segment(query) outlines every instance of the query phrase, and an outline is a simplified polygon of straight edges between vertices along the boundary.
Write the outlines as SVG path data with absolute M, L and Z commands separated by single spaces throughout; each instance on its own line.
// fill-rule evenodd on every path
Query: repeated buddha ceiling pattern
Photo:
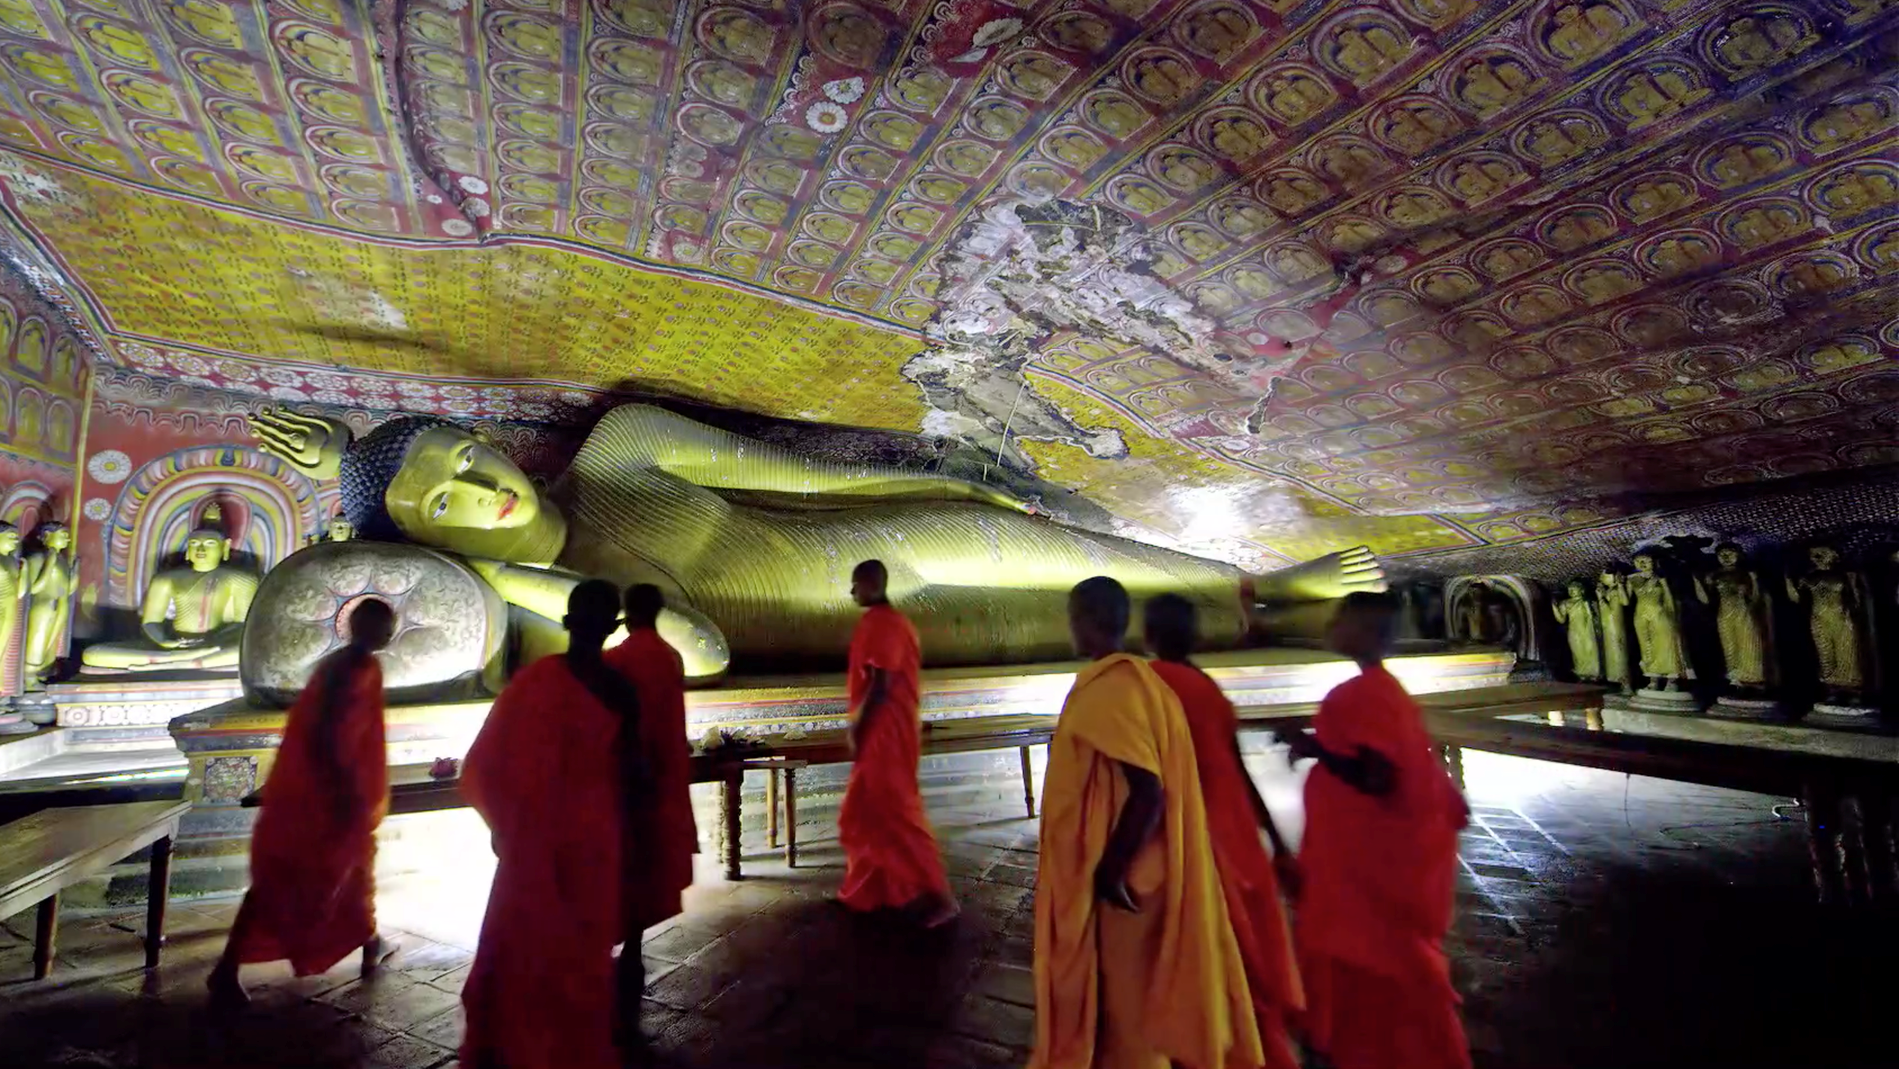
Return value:
M 558 418 L 573 389 L 626 385 L 778 416 L 996 440 L 1050 480 L 1079 487 L 1133 525 L 1200 545 L 1210 523 L 1236 524 L 1229 556 L 1298 555 L 1350 540 L 1412 553 L 1529 539 L 1614 519 L 1625 499 L 1898 462 L 1899 308 L 1899 7 L 1890 0 L 1373 0 L 888 0 L 267 0 L 0 0 L 0 175 L 17 263 L 66 302 L 109 359 L 156 373 L 302 400 L 513 418 Z M 971 277 L 1012 270 L 993 233 L 1030 234 L 1069 281 L 998 310 Z M 997 339 L 983 384 L 961 386 L 926 357 L 978 317 Z M 1121 221 L 1108 258 L 1074 237 L 1087 215 Z

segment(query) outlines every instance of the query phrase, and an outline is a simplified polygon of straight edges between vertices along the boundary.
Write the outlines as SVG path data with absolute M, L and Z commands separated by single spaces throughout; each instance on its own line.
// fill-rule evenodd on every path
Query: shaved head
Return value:
M 656 585 L 643 583 L 627 587 L 624 598 L 626 622 L 629 628 L 653 626 L 664 605 L 664 595 Z
M 570 633 L 570 645 L 599 647 L 618 625 L 621 606 L 621 592 L 611 583 L 601 580 L 587 580 L 576 586 L 570 594 L 567 614 L 562 622 Z
M 1362 663 L 1380 661 L 1388 654 L 1396 638 L 1399 610 L 1397 599 L 1388 594 L 1357 590 L 1340 601 L 1328 633 L 1328 645 L 1335 651 Z
M 883 562 L 876 559 L 868 559 L 857 564 L 852 572 L 851 593 L 854 601 L 860 606 L 867 607 L 887 602 L 888 572 Z
M 1197 611 L 1193 603 L 1180 595 L 1170 593 L 1157 596 L 1144 605 L 1144 635 L 1150 651 L 1165 660 L 1179 661 L 1187 659 L 1197 642 Z
M 1130 620 L 1131 602 L 1125 588 L 1117 581 L 1107 576 L 1096 576 L 1077 584 L 1070 592 L 1068 603 L 1071 632 L 1078 652 L 1090 658 L 1098 658 L 1120 650 Z

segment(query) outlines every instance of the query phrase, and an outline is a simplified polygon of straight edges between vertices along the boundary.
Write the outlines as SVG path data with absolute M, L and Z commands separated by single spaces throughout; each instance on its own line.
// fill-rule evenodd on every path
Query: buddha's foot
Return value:
M 1261 603 L 1280 602 L 1331 601 L 1357 591 L 1384 591 L 1387 587 L 1386 576 L 1376 555 L 1367 546 L 1360 546 L 1334 553 L 1255 579 L 1255 597 Z

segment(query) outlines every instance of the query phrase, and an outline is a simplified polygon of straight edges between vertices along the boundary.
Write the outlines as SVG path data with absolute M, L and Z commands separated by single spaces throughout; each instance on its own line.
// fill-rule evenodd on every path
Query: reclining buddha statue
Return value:
M 340 423 L 276 409 L 251 418 L 261 447 L 312 476 L 339 478 L 343 513 L 360 538 L 327 551 L 396 541 L 429 548 L 471 570 L 506 604 L 522 655 L 550 652 L 564 644 L 559 625 L 569 589 L 583 577 L 658 584 L 668 600 L 660 631 L 682 653 L 689 678 L 705 682 L 734 666 L 744 671 L 811 671 L 840 665 L 857 615 L 847 595 L 853 565 L 878 558 L 888 566 L 891 595 L 917 626 L 927 665 L 989 664 L 1061 659 L 1071 655 L 1065 606 L 1068 589 L 1089 575 L 1114 575 L 1138 598 L 1174 591 L 1197 601 L 1210 647 L 1238 645 L 1261 604 L 1331 600 L 1359 588 L 1382 588 L 1383 574 L 1369 550 L 1355 549 L 1265 577 L 1252 577 L 1229 565 L 1052 522 L 1008 495 L 985 485 L 883 465 L 821 461 L 703 424 L 660 407 L 629 402 L 604 415 L 545 499 L 516 466 L 464 426 L 428 415 L 393 418 L 356 441 Z M 269 630 L 269 600 L 261 595 L 251 628 Z M 272 572 L 298 568 L 305 549 Z

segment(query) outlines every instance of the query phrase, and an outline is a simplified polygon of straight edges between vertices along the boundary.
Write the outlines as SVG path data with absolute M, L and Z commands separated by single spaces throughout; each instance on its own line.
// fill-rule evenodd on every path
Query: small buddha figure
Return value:
M 1852 705 L 1864 695 L 1865 679 L 1863 670 L 1864 634 L 1860 619 L 1865 607 L 1863 577 L 1843 567 L 1839 552 L 1829 545 L 1816 545 L 1809 549 L 1810 570 L 1802 577 L 1787 579 L 1786 588 L 1791 601 L 1806 608 L 1810 632 L 1817 657 L 1819 680 L 1829 701 Z
M 20 661 L 13 656 L 23 623 L 25 586 L 22 561 L 19 556 L 22 535 L 11 523 L 0 523 L 0 703 L 8 702 L 21 691 Z M 19 726 L 19 722 L 6 715 L 0 715 L 0 733 L 17 733 L 32 729 L 31 725 Z
M 1714 607 L 1716 628 L 1730 686 L 1744 691 L 1763 688 L 1767 680 L 1768 644 L 1765 619 L 1766 599 L 1757 574 L 1746 564 L 1742 548 L 1732 542 L 1716 546 L 1717 569 L 1707 576 L 1696 576 L 1694 582 L 1697 599 Z
M 49 681 L 56 669 L 58 658 L 64 653 L 71 612 L 72 598 L 77 587 L 77 565 L 72 550 L 72 532 L 65 524 L 49 523 L 38 529 L 42 549 L 29 555 L 24 562 L 23 582 L 29 603 L 22 657 L 24 680 L 29 687 Z
M 1574 672 L 1580 680 L 1594 682 L 1604 679 L 1601 643 L 1599 639 L 1597 606 L 1589 597 L 1583 581 L 1575 580 L 1567 583 L 1567 597 L 1552 605 L 1552 612 L 1558 622 L 1564 624 Z
M 1627 579 L 1629 596 L 1634 606 L 1633 621 L 1639 652 L 1641 672 L 1654 691 L 1678 691 L 1681 678 L 1690 675 L 1683 645 L 1678 604 L 1668 581 L 1659 573 L 1656 558 L 1649 553 L 1639 553 L 1632 560 L 1636 573 Z
M 1620 685 L 1625 694 L 1629 691 L 1632 682 L 1629 671 L 1627 612 L 1631 601 L 1626 578 L 1620 572 L 1605 570 L 1599 576 L 1597 586 L 1598 615 L 1602 633 L 1601 648 L 1605 681 Z
M 90 667 L 132 671 L 235 668 L 238 663 L 240 636 L 258 584 L 257 576 L 228 564 L 231 542 L 220 530 L 206 526 L 189 533 L 184 550 L 185 566 L 166 569 L 152 579 L 140 610 L 144 642 L 94 644 L 83 651 L 82 662 Z
M 1545 39 L 1552 52 L 1563 58 L 1567 65 L 1574 66 L 1596 57 L 1630 34 L 1631 28 L 1622 13 L 1608 4 L 1594 4 L 1585 8 L 1575 3 L 1556 10 L 1553 27 Z

